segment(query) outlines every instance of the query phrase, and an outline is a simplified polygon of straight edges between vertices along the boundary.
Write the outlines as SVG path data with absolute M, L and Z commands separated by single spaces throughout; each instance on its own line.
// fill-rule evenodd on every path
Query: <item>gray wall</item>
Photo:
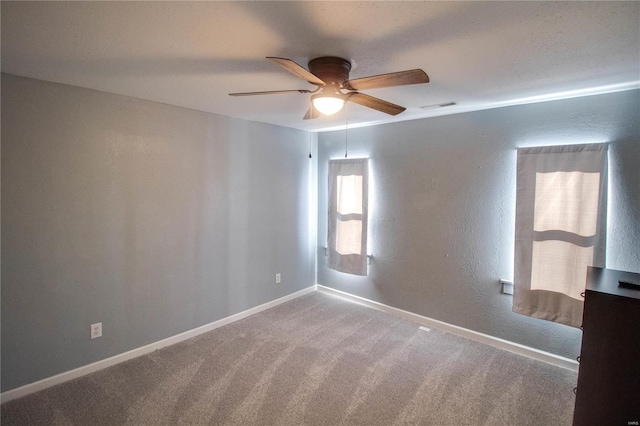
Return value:
M 514 234 L 516 147 L 573 143 L 612 142 L 610 153 L 610 207 L 607 267 L 640 272 L 640 164 L 639 91 L 618 93 L 497 109 L 349 130 L 349 157 L 371 157 L 369 252 L 375 256 L 367 277 L 352 276 L 327 269 L 323 248 L 326 243 L 327 160 L 344 157 L 344 131 L 321 134 L 318 141 L 318 283 L 429 317 L 564 356 L 575 357 L 579 352 L 581 334 L 578 329 L 511 313 L 512 297 L 500 293 L 499 278 L 512 279 Z
M 512 276 L 516 146 L 613 141 L 610 154 L 611 180 L 608 255 L 608 267 L 640 272 L 640 140 L 638 91 L 491 110 L 353 130 L 349 131 L 350 157 L 371 157 L 370 248 L 375 257 L 368 278 L 353 277 L 328 270 L 322 248 L 326 235 L 326 160 L 344 157 L 344 131 L 320 134 L 318 153 L 310 163 L 307 155 L 308 137 L 305 132 L 255 123 L 79 88 L 2 74 L 2 248 L 2 391 L 7 390 L 151 343 L 302 289 L 314 283 L 316 248 L 318 283 L 461 326 L 570 357 L 578 354 L 581 333 L 568 327 L 511 313 L 511 296 L 501 295 L 497 279 Z M 90 341 L 89 324 L 103 321 L 104 337 Z M 275 286 L 273 277 L 282 272 L 283 283 Z
M 309 196 L 315 196 L 315 172 L 308 157 L 308 136 L 306 132 L 239 120 L 101 92 L 2 74 L 2 336 L 2 390 L 10 389 L 151 343 L 269 301 L 315 284 L 315 231 L 309 233 L 310 223 L 315 227 L 315 211 L 309 212 Z M 90 323 L 103 322 L 103 338 L 89 340 Z M 277 272 L 282 273 L 282 285 L 273 282 Z

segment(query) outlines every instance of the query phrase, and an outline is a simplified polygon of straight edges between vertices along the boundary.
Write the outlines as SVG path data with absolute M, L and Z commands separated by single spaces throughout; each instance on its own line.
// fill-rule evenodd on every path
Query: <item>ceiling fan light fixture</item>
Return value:
M 337 92 L 333 93 L 321 93 L 312 97 L 312 101 L 313 105 L 321 114 L 326 115 L 331 115 L 336 113 L 342 109 L 344 105 L 345 101 L 343 96 L 340 93 Z

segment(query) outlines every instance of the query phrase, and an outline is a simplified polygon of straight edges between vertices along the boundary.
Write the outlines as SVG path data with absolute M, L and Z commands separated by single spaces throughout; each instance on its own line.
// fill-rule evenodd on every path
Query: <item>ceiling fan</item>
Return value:
M 402 112 L 407 108 L 358 92 L 359 90 L 425 83 L 429 83 L 429 78 L 423 70 L 415 69 L 349 80 L 349 73 L 351 69 L 351 62 L 342 58 L 329 56 L 312 59 L 308 64 L 308 70 L 289 59 L 274 57 L 266 57 L 298 77 L 318 87 L 314 90 L 287 90 L 252 92 L 236 93 L 230 93 L 230 96 L 244 96 L 295 93 L 311 94 L 311 106 L 304 117 L 305 120 L 315 118 L 321 114 L 330 115 L 340 111 L 347 100 L 391 115 L 396 115 Z

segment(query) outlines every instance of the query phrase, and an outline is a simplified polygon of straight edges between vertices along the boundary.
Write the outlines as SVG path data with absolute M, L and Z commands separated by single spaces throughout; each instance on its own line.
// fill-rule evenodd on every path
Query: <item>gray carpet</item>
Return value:
M 119 425 L 178 425 L 183 424 L 218 425 L 570 425 L 572 421 L 576 373 L 433 329 L 429 332 L 420 330 L 417 324 L 329 295 L 316 292 L 181 343 L 35 394 L 3 404 L 1 408 L 1 425 Z

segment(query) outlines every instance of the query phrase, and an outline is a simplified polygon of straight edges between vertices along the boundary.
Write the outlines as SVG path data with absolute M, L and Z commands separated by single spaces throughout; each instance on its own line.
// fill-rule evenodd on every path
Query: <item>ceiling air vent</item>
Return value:
M 453 106 L 457 104 L 456 102 L 447 102 L 445 103 L 436 104 L 432 105 L 423 106 L 419 107 L 424 110 L 430 110 L 445 107 Z

